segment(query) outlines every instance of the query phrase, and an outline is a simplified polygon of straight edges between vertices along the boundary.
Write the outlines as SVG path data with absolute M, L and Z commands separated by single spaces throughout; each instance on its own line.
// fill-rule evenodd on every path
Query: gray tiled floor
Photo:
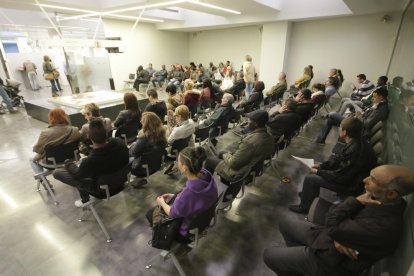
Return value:
M 103 202 L 96 207 L 113 238 L 113 242 L 108 244 L 96 222 L 91 217 L 85 222 L 77 222 L 81 211 L 72 204 L 78 197 L 77 192 L 72 188 L 56 181 L 50 177 L 60 205 L 54 206 L 50 197 L 44 190 L 37 192 L 28 159 L 33 155 L 31 149 L 40 132 L 46 125 L 27 116 L 21 107 L 19 113 L 0 115 L 0 126 L 2 131 L 0 147 L 1 176 L 0 181 L 0 275 L 178 275 L 171 261 L 155 264 L 150 271 L 144 269 L 148 260 L 159 252 L 148 245 L 151 235 L 151 231 L 144 218 L 146 210 L 154 204 L 155 196 L 164 192 L 178 191 L 184 183 L 184 178 L 172 178 L 159 173 L 151 177 L 151 184 L 141 189 L 125 191 L 115 197 L 108 202 Z M 290 158 L 290 154 L 321 160 L 328 155 L 333 145 L 335 130 L 331 135 L 325 148 L 311 142 L 320 126 L 321 118 L 316 118 L 293 142 L 287 150 L 281 152 L 277 162 L 278 172 L 268 168 L 263 176 L 258 178 L 255 186 L 247 187 L 246 194 L 241 200 L 237 200 L 232 210 L 225 214 L 220 214 L 216 225 L 200 243 L 199 247 L 180 259 L 184 269 L 188 275 L 274 275 L 267 269 L 262 260 L 263 248 L 280 243 L 281 239 L 277 224 L 280 218 L 286 216 L 297 216 L 287 210 L 286 206 L 297 201 L 297 192 L 307 169 Z M 23 93 L 28 98 L 50 95 L 49 89 L 38 92 Z M 279 180 L 284 175 L 292 178 L 292 185 L 280 185 Z M 218 144 L 221 146 L 235 140 L 235 136 L 230 135 Z

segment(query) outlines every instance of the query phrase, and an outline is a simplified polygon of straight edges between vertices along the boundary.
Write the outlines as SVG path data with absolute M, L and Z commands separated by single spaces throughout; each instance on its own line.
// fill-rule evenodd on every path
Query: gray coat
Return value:
M 274 139 L 266 130 L 266 128 L 259 128 L 250 133 L 240 141 L 236 149 L 233 153 L 227 153 L 222 156 L 224 160 L 219 163 L 216 169 L 216 172 L 227 180 L 232 182 L 240 179 L 248 175 L 254 165 L 261 160 L 263 160 L 274 152 Z

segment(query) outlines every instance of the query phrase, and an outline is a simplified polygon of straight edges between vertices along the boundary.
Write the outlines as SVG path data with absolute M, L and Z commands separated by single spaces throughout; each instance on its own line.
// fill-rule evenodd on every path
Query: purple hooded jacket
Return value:
M 186 185 L 182 191 L 176 197 L 172 206 L 171 207 L 169 216 L 172 218 L 183 218 L 179 231 L 179 232 L 183 237 L 188 235 L 189 226 L 193 217 L 208 209 L 216 202 L 218 195 L 217 186 L 213 177 L 207 170 L 203 169 L 200 173 L 202 177 L 192 180 L 187 180 Z

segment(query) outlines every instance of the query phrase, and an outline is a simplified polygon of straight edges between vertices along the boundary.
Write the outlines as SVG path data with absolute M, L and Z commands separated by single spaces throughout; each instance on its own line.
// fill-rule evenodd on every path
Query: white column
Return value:
M 269 90 L 272 86 L 276 84 L 278 72 L 286 71 L 287 67 L 287 62 L 291 28 L 291 23 L 286 21 L 283 22 L 279 22 L 263 24 L 261 47 L 261 56 L 259 72 L 260 72 L 259 79 L 265 83 L 265 91 Z

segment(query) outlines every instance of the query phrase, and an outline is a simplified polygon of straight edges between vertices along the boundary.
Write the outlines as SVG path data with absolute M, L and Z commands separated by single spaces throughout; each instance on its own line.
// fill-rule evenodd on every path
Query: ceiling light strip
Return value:
M 114 14 L 105 14 L 108 16 L 120 18 L 136 20 L 137 18 L 138 17 L 130 16 Z M 155 22 L 164 22 L 164 20 L 159 19 L 155 19 L 151 18 L 141 17 L 141 20 Z
M 62 21 L 73 20 L 85 18 L 90 17 L 96 16 L 100 16 L 100 13 L 99 12 L 95 12 L 93 13 L 87 14 L 74 16 L 66 17 L 61 17 L 56 20 L 58 21 Z
M 50 24 L 54 27 L 55 31 L 58 33 L 59 37 L 62 37 L 62 35 L 60 31 L 51 19 L 47 13 L 42 6 L 41 7 L 39 3 L 38 0 L 35 0 L 35 1 L 37 5 L 38 3 L 39 7 L 48 20 Z
M 41 6 L 39 7 L 49 8 L 63 10 L 74 11 L 86 13 L 97 13 L 96 11 L 81 9 L 68 7 L 55 5 L 43 4 L 38 3 L 38 2 L 39 1 L 35 0 L 36 1 L 36 5 Z
M 186 2 L 188 0 L 175 0 L 173 1 L 169 1 L 153 4 L 144 5 L 133 7 L 128 8 L 120 9 L 104 12 L 102 13 L 105 14 L 111 14 L 124 12 L 140 10 L 144 9 L 149 9 L 161 7 L 174 5 Z
M 211 4 L 206 3 L 194 0 L 188 0 L 185 2 L 187 2 L 201 6 L 202 6 L 206 7 L 223 11 L 234 14 L 240 15 L 242 13 L 238 11 L 225 8 Z

